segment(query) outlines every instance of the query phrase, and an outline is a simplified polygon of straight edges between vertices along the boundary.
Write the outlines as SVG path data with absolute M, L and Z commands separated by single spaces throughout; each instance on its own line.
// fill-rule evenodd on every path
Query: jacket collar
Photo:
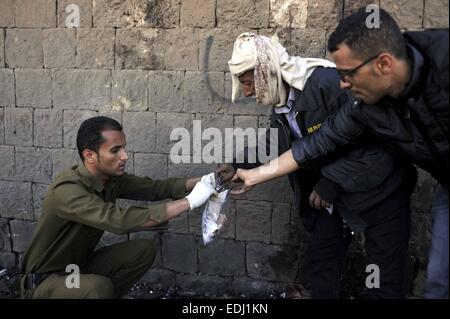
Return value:
M 407 44 L 407 49 L 408 53 L 411 63 L 411 74 L 410 79 L 404 91 L 400 95 L 399 99 L 403 100 L 409 97 L 414 94 L 416 86 L 420 84 L 421 75 L 424 64 L 424 59 L 422 55 L 413 45 Z
M 81 178 L 85 184 L 92 187 L 97 192 L 102 192 L 104 188 L 104 187 L 103 183 L 86 168 L 83 163 L 81 163 L 77 166 L 76 166 L 75 170 L 80 174 Z

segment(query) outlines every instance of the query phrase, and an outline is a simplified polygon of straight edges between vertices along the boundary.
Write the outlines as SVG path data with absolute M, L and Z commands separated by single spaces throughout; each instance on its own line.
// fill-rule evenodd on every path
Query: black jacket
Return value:
M 292 149 L 294 157 L 300 166 L 314 166 L 317 158 L 327 156 L 341 146 L 351 143 L 359 136 L 365 132 L 369 132 L 378 139 L 389 143 L 391 147 L 397 150 L 416 164 L 433 175 L 440 183 L 448 188 L 449 180 L 449 139 L 448 135 L 449 113 L 449 94 L 448 90 L 449 74 L 448 60 L 449 46 L 448 29 L 405 33 L 412 70 L 410 82 L 401 96 L 397 99 L 385 98 L 375 105 L 367 105 L 357 102 L 350 103 L 341 108 L 339 112 L 328 118 L 317 132 L 303 139 L 294 141 Z
M 297 171 L 289 175 L 290 183 L 294 191 L 295 202 L 302 216 L 302 220 L 307 228 L 311 231 L 313 221 L 314 211 L 309 205 L 308 197 L 314 188 L 321 197 L 329 202 L 333 202 L 342 215 L 356 215 L 362 213 L 370 213 L 370 218 L 363 218 L 367 224 L 375 221 L 380 213 L 375 211 L 376 206 L 387 198 L 402 184 L 404 175 L 393 155 L 381 144 L 363 136 L 354 143 L 315 161 L 314 165 L 321 165 L 320 169 L 309 169 Z M 352 97 L 345 91 L 340 90 L 337 71 L 332 68 L 323 68 L 319 67 L 313 72 L 302 91 L 295 89 L 295 101 L 294 108 L 297 114 L 296 119 L 301 130 L 302 136 L 306 136 L 319 128 L 328 115 L 335 113 L 343 104 L 348 104 Z M 271 119 L 271 128 L 278 128 L 278 151 L 279 155 L 290 149 L 294 140 L 285 115 L 272 112 Z M 251 168 L 260 165 L 257 163 L 252 165 L 247 163 L 239 164 L 235 163 L 235 167 Z

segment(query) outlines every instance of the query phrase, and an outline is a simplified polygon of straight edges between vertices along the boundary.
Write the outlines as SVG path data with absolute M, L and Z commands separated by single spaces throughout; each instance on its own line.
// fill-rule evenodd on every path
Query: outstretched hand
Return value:
M 251 181 L 252 179 L 252 170 L 238 169 L 232 179 L 232 182 L 238 183 L 242 184 L 241 185 L 234 187 L 230 192 L 231 194 L 236 195 L 243 194 L 249 191 L 254 188 L 254 186 Z

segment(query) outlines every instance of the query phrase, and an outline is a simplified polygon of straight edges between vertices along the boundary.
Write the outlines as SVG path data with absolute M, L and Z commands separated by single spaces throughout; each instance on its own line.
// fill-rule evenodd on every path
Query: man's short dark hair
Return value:
M 391 15 L 383 9 L 379 8 L 379 25 L 369 29 L 365 22 L 372 13 L 367 13 L 364 6 L 352 14 L 341 20 L 336 29 L 329 38 L 327 48 L 330 53 L 337 51 L 339 46 L 345 43 L 352 51 L 353 56 L 363 60 L 367 59 L 377 53 L 381 53 L 385 52 L 393 54 L 397 58 L 402 59 L 406 59 L 407 55 L 406 48 L 406 43 L 398 25 Z
M 123 129 L 121 125 L 115 120 L 111 118 L 103 116 L 96 116 L 98 117 L 93 117 L 86 120 L 81 124 L 77 134 L 77 148 L 81 159 L 84 160 L 82 153 L 83 149 L 88 149 L 93 151 L 98 152 L 100 147 L 105 141 L 102 135 L 103 131 L 111 130 L 122 131 Z

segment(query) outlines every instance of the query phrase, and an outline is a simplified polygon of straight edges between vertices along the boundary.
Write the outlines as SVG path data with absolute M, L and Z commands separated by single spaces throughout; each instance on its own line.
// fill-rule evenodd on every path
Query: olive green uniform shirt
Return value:
M 166 203 L 161 203 L 150 206 L 133 206 L 125 209 L 115 205 L 116 199 L 120 198 L 133 200 L 156 201 L 169 198 L 176 199 L 184 197 L 186 193 L 185 185 L 187 179 L 179 178 L 170 178 L 163 180 L 153 180 L 147 177 L 139 177 L 127 174 L 113 178 L 105 185 L 87 170 L 84 165 L 80 164 L 58 175 L 54 182 L 50 185 L 43 203 L 43 212 L 38 222 L 35 234 L 22 262 L 22 274 L 58 272 L 65 271 L 67 265 L 75 264 L 81 267 L 88 261 L 89 256 L 94 250 L 104 231 L 108 231 L 117 234 L 122 234 L 139 230 L 140 226 L 151 219 L 157 222 L 164 222 Z

